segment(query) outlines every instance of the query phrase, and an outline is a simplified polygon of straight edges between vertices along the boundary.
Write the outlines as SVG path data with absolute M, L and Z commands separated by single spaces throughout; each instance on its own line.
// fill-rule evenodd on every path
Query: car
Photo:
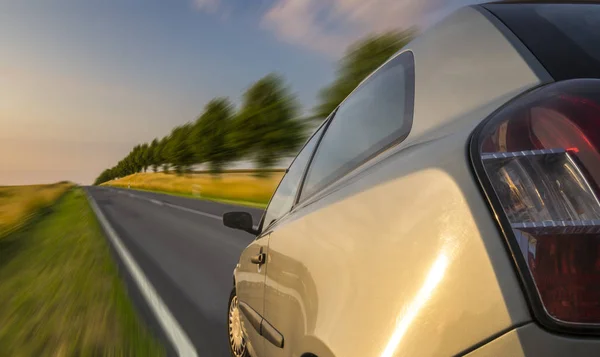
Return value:
M 600 4 L 583 4 L 499 2 L 463 7 L 422 33 L 366 78 L 315 131 L 291 164 L 256 227 L 248 212 L 227 212 L 223 217 L 224 225 L 257 235 L 242 253 L 234 272 L 228 315 L 229 337 L 232 356 L 278 357 L 507 356 L 600 356 L 600 45 Z

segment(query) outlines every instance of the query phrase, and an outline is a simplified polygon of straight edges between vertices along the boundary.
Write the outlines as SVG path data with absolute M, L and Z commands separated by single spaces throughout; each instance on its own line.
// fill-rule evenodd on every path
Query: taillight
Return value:
M 522 96 L 495 113 L 476 130 L 471 141 L 471 156 L 477 175 L 499 221 L 538 319 L 551 327 L 575 328 L 581 331 L 600 331 L 600 300 L 600 80 L 571 80 L 545 86 Z

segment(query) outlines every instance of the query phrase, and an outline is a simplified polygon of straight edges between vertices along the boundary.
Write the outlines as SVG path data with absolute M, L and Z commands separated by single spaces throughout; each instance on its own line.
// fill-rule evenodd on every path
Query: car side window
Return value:
M 315 148 L 324 129 L 324 125 L 322 125 L 309 140 L 302 149 L 291 164 L 287 172 L 281 181 L 276 191 L 272 197 L 265 214 L 263 226 L 267 227 L 274 221 L 290 211 L 294 203 L 299 186 L 304 175 L 305 170 Z
M 341 177 L 387 148 L 404 140 L 410 131 L 412 124 L 414 101 L 414 60 L 412 52 L 408 51 L 397 56 L 383 66 L 357 88 L 340 106 L 322 139 L 311 163 L 301 194 L 301 200 L 311 195 Z

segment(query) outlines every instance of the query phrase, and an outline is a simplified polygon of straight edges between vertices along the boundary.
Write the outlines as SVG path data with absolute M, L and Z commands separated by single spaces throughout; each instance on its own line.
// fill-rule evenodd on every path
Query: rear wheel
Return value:
M 241 319 L 238 300 L 235 289 L 233 289 L 230 295 L 229 302 L 228 322 L 229 340 L 230 352 L 233 357 L 249 357 L 246 341 L 242 331 Z

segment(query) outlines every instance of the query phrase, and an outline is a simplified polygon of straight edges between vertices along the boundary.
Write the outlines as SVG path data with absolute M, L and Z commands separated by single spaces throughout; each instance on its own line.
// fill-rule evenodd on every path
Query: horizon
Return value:
M 78 3 L 72 0 L 41 1 L 29 0 L 16 2 L 0 0 L 0 38 L 3 44 L 3 55 L 0 59 L 0 98 L 0 186 L 37 184 L 67 181 L 82 185 L 89 185 L 104 168 L 110 167 L 127 154 L 134 145 L 167 135 L 173 127 L 195 120 L 201 113 L 205 104 L 215 97 L 228 97 L 238 107 L 244 89 L 271 71 L 281 74 L 301 105 L 302 113 L 309 114 L 315 104 L 318 91 L 334 79 L 336 61 L 341 57 L 348 45 L 370 34 L 395 29 L 426 28 L 457 8 L 482 1 L 470 0 L 444 1 L 440 0 L 418 1 L 371 0 L 368 8 L 355 0 L 334 0 L 326 4 L 316 0 L 266 0 L 250 3 L 239 0 L 182 0 L 168 3 L 152 0 L 141 3 L 134 0 Z

